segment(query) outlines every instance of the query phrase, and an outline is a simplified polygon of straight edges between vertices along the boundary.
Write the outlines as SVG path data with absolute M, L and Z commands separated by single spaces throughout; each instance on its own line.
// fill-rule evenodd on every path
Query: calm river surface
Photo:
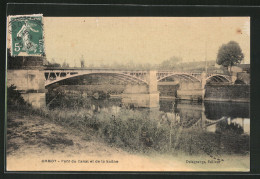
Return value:
M 208 154 L 212 153 L 239 154 L 247 154 L 249 150 L 250 122 L 249 107 L 249 103 L 219 102 L 212 102 L 206 101 L 201 103 L 189 101 L 165 100 L 160 100 L 160 107 L 151 109 L 141 108 L 125 108 L 120 99 L 114 98 L 103 100 L 96 100 L 92 98 L 87 98 L 87 110 L 91 111 L 94 114 L 103 113 L 115 116 L 123 110 L 141 112 L 142 115 L 146 116 L 146 119 L 149 119 L 149 115 L 157 118 L 159 123 L 169 127 L 170 132 L 173 128 L 177 131 L 177 126 L 179 133 L 168 132 L 170 133 L 170 137 L 165 133 L 166 137 L 162 138 L 157 145 L 168 145 L 169 142 L 159 143 L 166 138 L 171 141 L 179 139 L 180 143 L 173 147 L 182 151 L 184 150 L 193 154 L 199 153 L 199 150 L 203 150 Z M 59 106 L 60 101 L 55 101 L 49 108 L 55 108 Z M 66 107 L 70 108 L 78 103 L 69 102 Z M 151 137 L 150 138 L 156 138 L 156 135 Z M 152 144 L 156 143 L 154 139 Z M 199 147 L 204 146 L 202 149 Z M 180 137 L 176 136 L 180 134 Z M 172 142 L 170 145 L 173 146 Z M 148 141 L 150 140 L 148 136 Z

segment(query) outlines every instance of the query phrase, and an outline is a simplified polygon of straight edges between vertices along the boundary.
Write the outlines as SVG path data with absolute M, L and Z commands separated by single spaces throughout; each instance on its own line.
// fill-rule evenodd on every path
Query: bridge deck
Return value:
M 147 77 L 148 74 L 152 71 L 156 73 L 157 80 L 158 82 L 169 77 L 173 77 L 174 76 L 182 79 L 186 81 L 196 82 L 200 82 L 200 83 L 204 80 L 206 81 L 210 79 L 221 82 L 230 82 L 231 77 L 223 74 L 216 74 L 218 73 L 212 74 L 211 73 L 205 74 L 206 73 L 183 72 L 164 70 L 157 71 L 155 70 L 147 71 L 149 70 L 130 70 L 118 69 L 96 68 L 47 68 L 44 70 L 46 79 L 45 84 L 47 85 L 66 79 L 78 76 L 92 74 L 112 74 L 128 80 L 143 82 L 147 84 L 148 84 Z

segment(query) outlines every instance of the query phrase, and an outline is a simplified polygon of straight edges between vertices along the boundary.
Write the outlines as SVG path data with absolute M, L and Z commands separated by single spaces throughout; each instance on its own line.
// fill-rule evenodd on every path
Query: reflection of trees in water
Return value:
M 54 91 L 49 91 L 46 95 L 46 102 L 49 108 L 51 109 L 60 108 L 60 109 L 64 108 L 68 108 L 72 109 L 79 108 L 92 109 L 94 113 L 95 112 L 100 111 L 100 109 L 105 108 L 109 108 L 115 106 L 121 106 L 121 100 L 119 99 L 104 99 L 106 100 L 93 99 L 90 97 L 84 97 L 80 92 L 75 94 L 76 95 L 67 94 L 63 89 L 59 89 L 59 88 Z
M 232 122 L 230 122 L 229 124 L 228 119 L 224 120 L 223 120 L 217 123 L 216 126 L 216 133 L 219 133 L 224 134 L 228 132 L 233 132 L 231 133 L 237 134 L 239 135 L 244 133 L 244 131 L 243 127 L 239 124 Z
M 243 128 L 240 124 L 234 122 L 233 123 L 231 118 L 226 118 L 226 120 L 223 120 L 217 123 L 216 126 L 216 130 L 215 132 L 218 143 L 218 147 L 219 145 L 220 149 L 226 153 L 230 153 L 234 152 L 235 153 L 239 153 L 243 154 L 249 151 L 249 135 L 241 135 L 244 133 L 244 129 Z

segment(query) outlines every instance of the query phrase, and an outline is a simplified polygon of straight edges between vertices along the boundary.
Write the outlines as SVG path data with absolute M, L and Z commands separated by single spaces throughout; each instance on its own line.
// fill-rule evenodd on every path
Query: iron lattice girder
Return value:
M 67 79 L 79 76 L 94 74 L 105 74 L 114 76 L 116 78 L 130 82 L 148 84 L 147 79 L 146 81 L 146 76 L 149 71 L 126 71 L 122 70 L 104 69 L 46 69 L 45 72 L 45 86 L 61 81 Z M 170 77 L 177 77 L 182 79 L 182 80 L 194 82 L 202 82 L 202 80 L 201 73 L 192 73 L 182 72 L 162 71 L 158 71 L 156 74 L 157 78 L 157 82 L 167 78 Z M 204 80 L 208 81 L 212 79 L 216 79 L 216 81 L 221 82 L 229 82 L 231 81 L 231 77 L 226 75 L 220 74 L 207 74 L 206 79 Z
M 207 82 L 211 80 L 214 80 L 214 78 L 216 82 L 231 82 L 231 76 L 220 74 L 207 74 L 206 81 Z
M 148 84 L 145 78 L 145 76 L 147 73 L 148 72 L 140 71 L 136 72 L 132 71 L 128 71 L 110 70 L 69 70 L 63 69 L 61 70 L 45 70 L 45 86 L 67 79 L 79 76 L 94 74 L 105 74 L 112 75 L 125 80 L 128 81 L 132 81 L 134 82 Z M 61 78 L 61 74 L 65 74 L 65 76 L 62 76 Z
M 157 75 L 157 81 L 160 81 L 169 77 L 178 77 L 188 81 L 197 82 L 201 82 L 201 74 L 199 73 L 193 73 L 177 72 L 158 72 Z

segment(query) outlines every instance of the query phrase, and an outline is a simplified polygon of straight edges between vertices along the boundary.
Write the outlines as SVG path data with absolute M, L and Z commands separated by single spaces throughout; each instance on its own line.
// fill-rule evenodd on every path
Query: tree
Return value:
M 222 45 L 219 49 L 216 62 L 219 65 L 221 65 L 228 68 L 229 66 L 230 68 L 231 71 L 231 67 L 237 64 L 241 63 L 241 62 L 244 58 L 244 54 L 243 54 L 241 49 L 238 43 L 234 41 L 230 41 L 229 43 L 225 44 Z

